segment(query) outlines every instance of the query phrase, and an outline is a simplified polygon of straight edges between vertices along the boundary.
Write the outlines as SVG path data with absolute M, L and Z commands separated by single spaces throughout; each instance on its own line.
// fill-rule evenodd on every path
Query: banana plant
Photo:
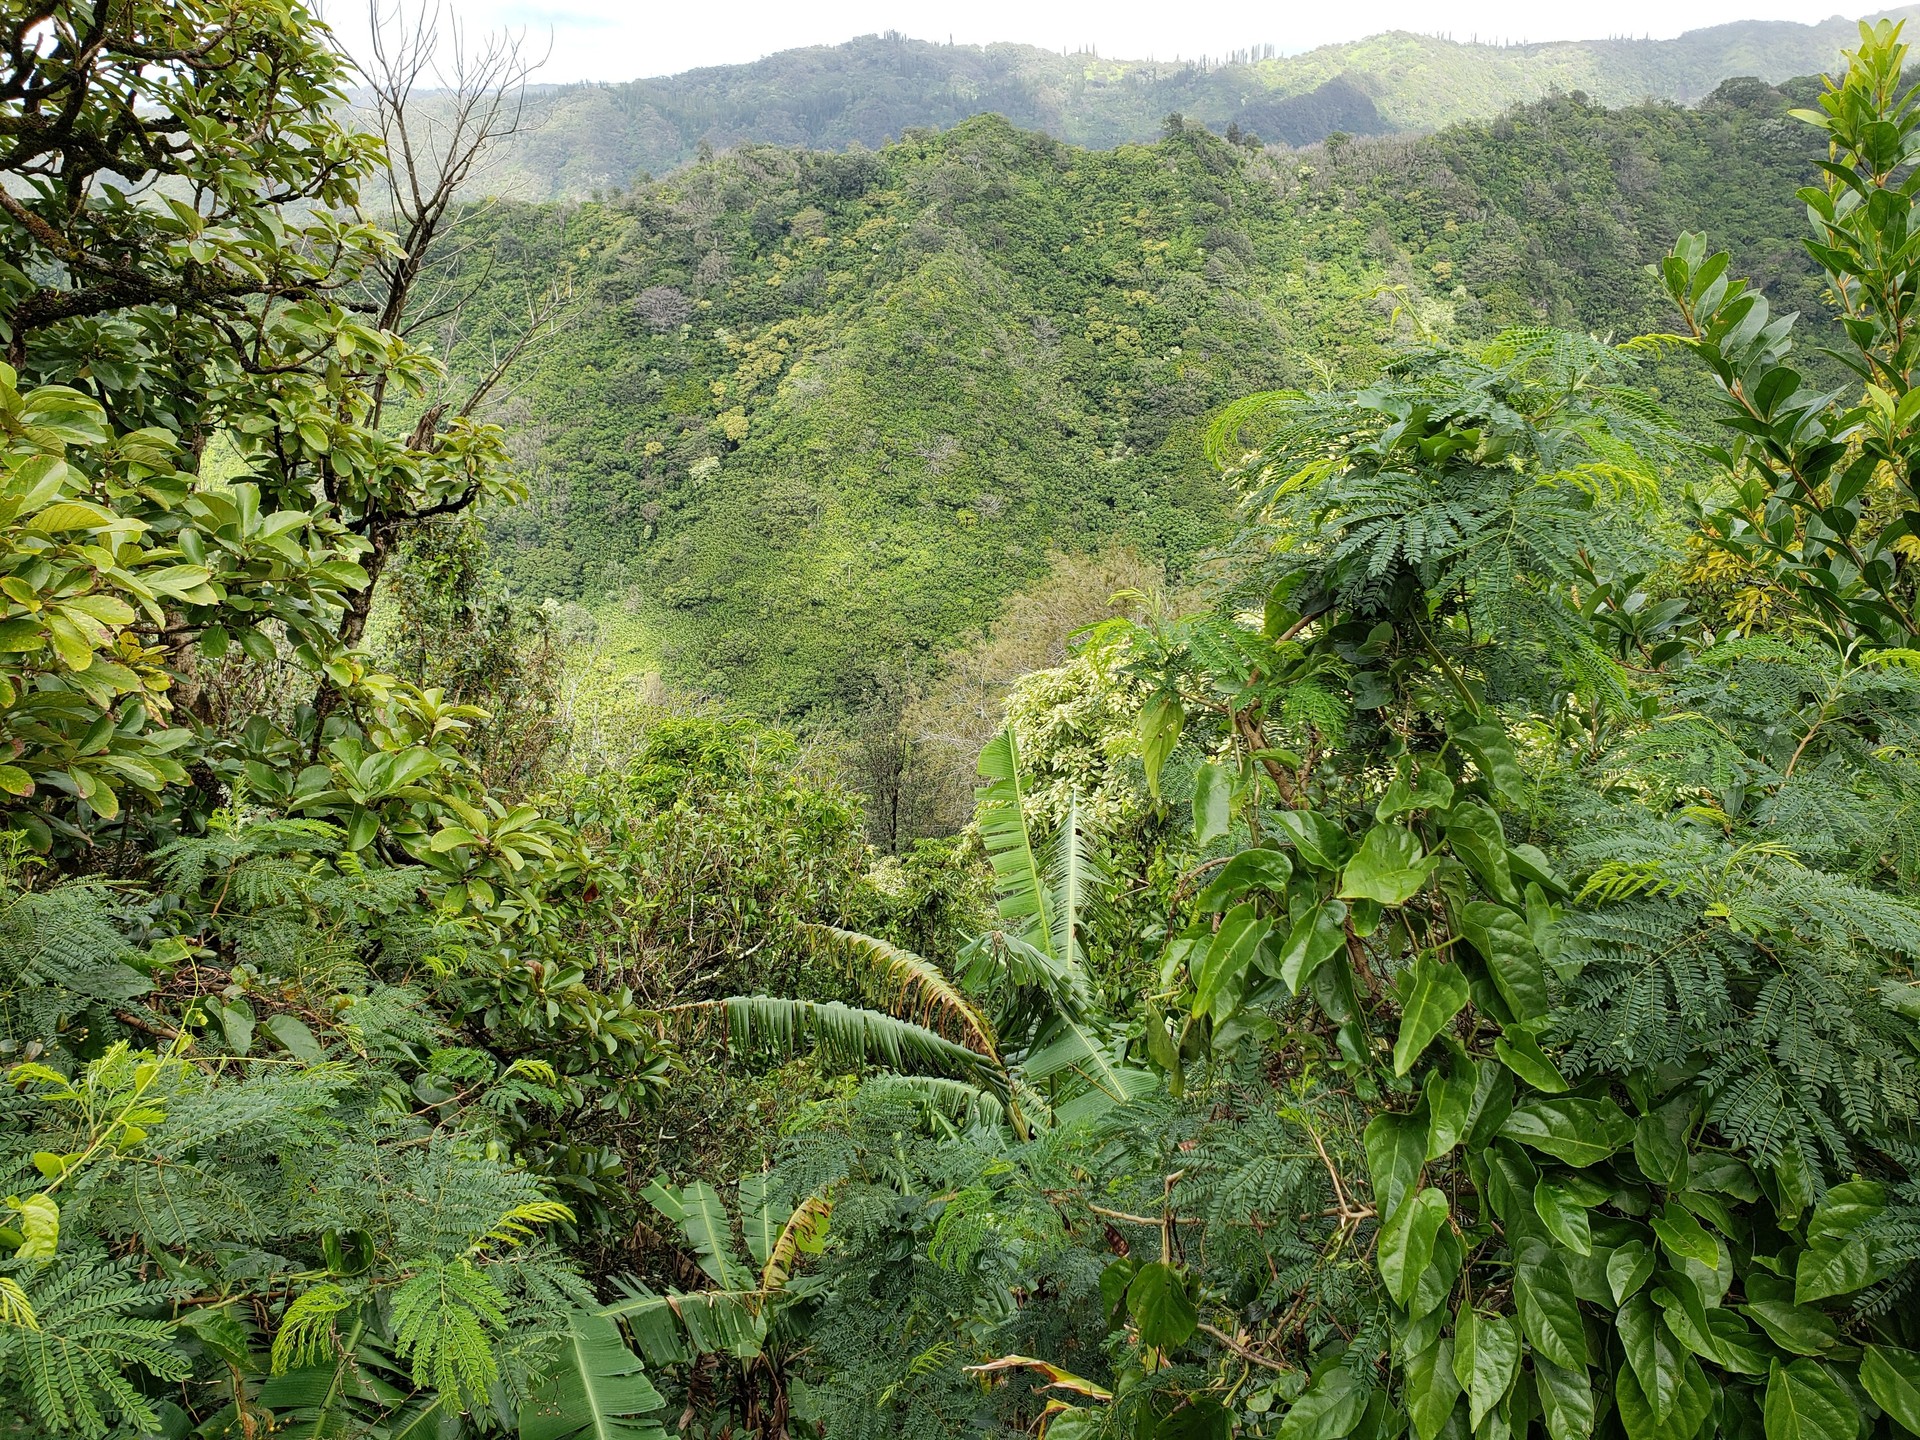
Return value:
M 1052 836 L 1036 838 L 1015 736 L 1006 729 L 984 748 L 978 767 L 988 783 L 977 791 L 977 823 L 995 876 L 998 925 L 969 944 L 963 954 L 966 982 L 972 989 L 993 994 L 998 1000 L 997 1026 L 1019 1085 L 1056 1121 L 1083 1118 L 1157 1088 L 1158 1080 L 1150 1071 L 1127 1063 L 1125 1034 L 1107 1012 L 1087 964 L 1086 936 L 1112 881 L 1082 820 L 1077 796 Z
M 812 1195 L 791 1206 L 779 1203 L 763 1173 L 738 1181 L 738 1212 L 747 1255 L 743 1260 L 733 1241 L 733 1221 L 719 1193 L 704 1180 L 677 1187 L 657 1176 L 640 1193 L 659 1215 L 678 1230 L 694 1260 L 712 1284 L 700 1290 L 657 1293 L 636 1281 L 622 1282 L 630 1295 L 597 1313 L 624 1321 L 648 1364 L 676 1364 L 704 1354 L 725 1354 L 744 1361 L 761 1355 L 781 1309 L 812 1294 L 814 1287 L 797 1273 L 803 1256 L 822 1253 L 834 1210 L 830 1195 Z
M 671 1024 L 718 1026 L 728 1047 L 738 1053 L 789 1054 L 804 1046 L 847 1068 L 876 1064 L 904 1074 L 933 1108 L 954 1117 L 1003 1121 L 1024 1139 L 1038 1119 L 1058 1122 L 1083 1118 L 1156 1088 L 1157 1076 L 1126 1061 L 1126 1034 L 1106 1013 L 1086 963 L 1086 928 L 1109 881 L 1074 803 L 1054 835 L 1040 839 L 1026 815 L 1026 791 L 1013 735 L 1006 731 L 985 748 L 979 766 L 988 783 L 978 791 L 980 831 L 996 878 L 998 924 L 963 948 L 961 985 L 932 963 L 881 939 L 823 925 L 811 927 L 815 937 L 840 956 L 871 1005 L 753 994 L 684 1004 L 663 1011 Z M 992 997 L 992 1018 L 976 994 Z

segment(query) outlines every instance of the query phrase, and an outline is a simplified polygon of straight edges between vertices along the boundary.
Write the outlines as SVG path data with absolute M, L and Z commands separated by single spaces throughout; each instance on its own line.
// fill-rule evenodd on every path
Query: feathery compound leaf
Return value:
M 411 1358 L 411 1377 L 418 1388 L 435 1390 L 458 1410 L 483 1401 L 499 1373 L 493 1350 L 493 1335 L 506 1329 L 505 1297 L 485 1274 L 464 1258 L 449 1260 L 435 1257 L 393 1291 L 392 1310 L 395 1356 L 403 1361 Z
M 301 1294 L 288 1305 L 271 1348 L 271 1373 L 275 1375 L 314 1364 L 325 1357 L 330 1348 L 335 1318 L 352 1304 L 344 1290 L 335 1283 L 323 1283 Z
M 183 1381 L 193 1367 L 171 1343 L 174 1327 L 169 1321 L 137 1317 L 136 1313 L 160 1305 L 169 1288 L 165 1283 L 135 1283 L 130 1262 L 99 1265 L 76 1261 L 47 1269 L 26 1289 L 26 1301 L 12 1300 L 12 1308 L 38 1319 L 35 1326 L 13 1323 L 0 1332 L 0 1389 L 24 1399 L 50 1432 L 75 1430 L 88 1437 L 105 1436 L 116 1421 L 147 1429 L 159 1428 L 159 1418 L 124 1373 L 139 1367 L 161 1381 Z

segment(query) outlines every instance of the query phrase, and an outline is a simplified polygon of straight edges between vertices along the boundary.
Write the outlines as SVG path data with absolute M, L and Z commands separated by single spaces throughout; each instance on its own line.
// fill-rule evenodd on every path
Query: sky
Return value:
M 550 50 L 540 81 L 618 81 L 746 61 L 796 46 L 839 43 L 858 35 L 896 30 L 918 39 L 975 44 L 1013 40 L 1049 48 L 1094 49 L 1102 55 L 1122 59 L 1214 57 L 1261 44 L 1286 54 L 1394 28 L 1468 39 L 1533 41 L 1627 35 L 1667 38 L 1684 30 L 1740 19 L 1819 20 L 1836 12 L 1831 0 L 1689 0 L 1684 6 L 1658 0 L 1557 0 L 1371 0 L 1333 5 L 1321 0 L 1211 0 L 1203 5 L 1164 4 L 1148 0 L 754 0 L 713 0 L 696 4 L 627 0 L 437 0 L 473 33 L 503 28 L 524 32 L 534 50 Z M 319 7 L 352 51 L 366 32 L 367 0 L 325 0 Z M 398 0 L 411 8 L 424 0 Z

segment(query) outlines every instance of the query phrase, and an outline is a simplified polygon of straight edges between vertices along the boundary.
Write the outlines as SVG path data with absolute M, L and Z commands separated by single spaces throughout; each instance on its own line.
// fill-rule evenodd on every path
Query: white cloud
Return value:
M 836 44 L 861 34 L 898 30 L 918 39 L 976 44 L 1011 40 L 1055 49 L 1094 46 L 1103 55 L 1121 58 L 1218 56 L 1263 43 L 1287 53 L 1392 29 L 1509 41 L 1595 38 L 1610 35 L 1669 37 L 1684 30 L 1741 19 L 1819 20 L 1834 12 L 1817 0 L 1694 0 L 1684 7 L 1650 0 L 1540 4 L 1535 0 L 1373 0 L 1361 5 L 1223 0 L 1201 7 L 1086 0 L 1022 3 L 1018 0 L 820 0 L 799 6 L 788 0 L 728 0 L 700 5 L 612 0 L 441 0 L 471 30 L 524 29 L 534 50 L 552 49 L 541 80 L 622 80 L 753 60 L 778 50 L 813 44 Z M 328 0 L 323 10 L 351 48 L 364 33 L 364 0 Z

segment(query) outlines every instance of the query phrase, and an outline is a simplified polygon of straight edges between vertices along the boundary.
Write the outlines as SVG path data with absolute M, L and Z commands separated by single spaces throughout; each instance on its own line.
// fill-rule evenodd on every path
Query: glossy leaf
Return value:
M 1463 1307 L 1456 1323 L 1453 1362 L 1455 1374 L 1469 1402 L 1469 1425 L 1477 1430 L 1483 1418 L 1506 1396 L 1518 1372 L 1521 1350 L 1520 1335 L 1509 1317 L 1477 1314 L 1471 1307 Z
M 1581 1169 L 1599 1163 L 1620 1149 L 1631 1137 L 1631 1123 L 1612 1101 L 1575 1098 L 1555 1098 L 1529 1102 L 1515 1107 L 1500 1130 L 1503 1135 Z
M 1766 1440 L 1854 1440 L 1860 1425 L 1859 1409 L 1846 1389 L 1826 1366 L 1812 1359 L 1798 1359 L 1788 1363 L 1775 1362 L 1768 1379 L 1764 1408 Z
M 1557 1257 L 1542 1245 L 1529 1246 L 1516 1259 L 1513 1272 L 1515 1305 L 1525 1332 L 1534 1349 L 1551 1361 L 1569 1370 L 1584 1370 L 1589 1360 L 1585 1331 L 1578 1304 L 1565 1269 Z
M 1910 1433 L 1920 1436 L 1920 1352 L 1869 1344 L 1864 1349 L 1860 1370 L 1860 1382 L 1874 1402 L 1890 1417 Z
M 1402 825 L 1383 824 L 1371 829 L 1343 870 L 1339 895 L 1345 899 L 1368 899 L 1387 906 L 1403 904 L 1423 887 L 1436 861 L 1425 855 L 1416 836 Z
M 1377 1245 L 1377 1264 L 1389 1294 L 1404 1307 L 1410 1300 L 1420 1277 L 1432 1261 L 1436 1234 L 1448 1220 L 1449 1208 L 1444 1193 L 1433 1187 L 1426 1187 L 1396 1206 L 1381 1225 Z
M 1127 1308 L 1137 1328 L 1142 1345 L 1161 1350 L 1174 1349 L 1185 1343 L 1194 1333 L 1198 1320 L 1198 1312 L 1188 1287 L 1187 1277 L 1175 1266 L 1164 1262 L 1155 1262 L 1142 1266 L 1129 1285 L 1127 1292 Z
M 1465 1006 L 1470 996 L 1469 980 L 1460 970 L 1432 952 L 1420 956 L 1410 971 L 1400 1028 L 1393 1054 L 1395 1074 L 1405 1075 L 1433 1040 Z

